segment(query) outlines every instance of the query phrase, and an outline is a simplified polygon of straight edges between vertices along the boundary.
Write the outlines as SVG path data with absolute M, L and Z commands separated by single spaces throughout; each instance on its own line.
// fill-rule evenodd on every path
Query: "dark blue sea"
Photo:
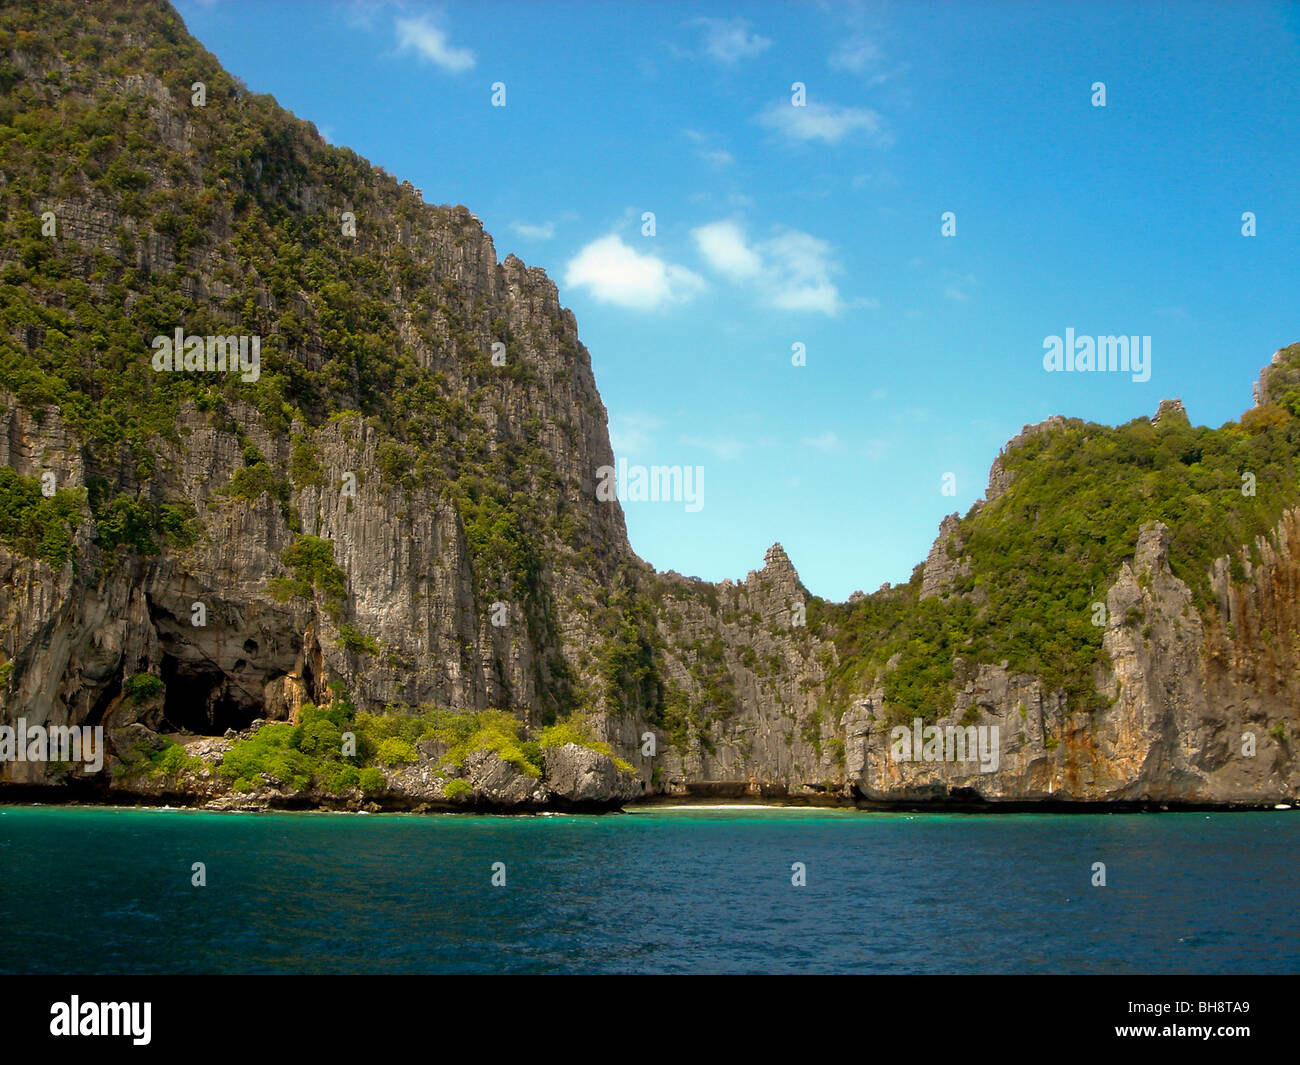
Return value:
M 523 817 L 314 814 L 223 814 L 188 811 L 0 806 L 0 972 L 26 973 L 1300 973 L 1300 908 L 1297 896 L 1300 812 L 1081 815 L 931 815 L 771 808 L 652 808 L 616 815 Z M 1092 886 L 1097 862 L 1105 864 L 1106 886 Z M 794 886 L 795 862 L 802 863 L 807 886 Z M 197 862 L 204 865 L 207 886 L 193 885 Z M 495 862 L 504 865 L 504 886 L 493 886 Z

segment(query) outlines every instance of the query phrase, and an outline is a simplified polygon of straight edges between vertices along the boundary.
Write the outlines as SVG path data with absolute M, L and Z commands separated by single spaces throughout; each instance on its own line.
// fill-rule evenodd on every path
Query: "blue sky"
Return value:
M 631 545 L 654 566 L 712 579 L 743 577 L 779 539 L 812 592 L 835 599 L 906 578 L 926 554 L 944 513 L 964 512 L 985 492 L 989 464 L 1020 427 L 1057 413 L 1113 424 L 1153 413 L 1162 398 L 1182 397 L 1194 423 L 1218 426 L 1251 406 L 1251 384 L 1275 350 L 1300 338 L 1300 9 L 1293 5 L 903 4 L 291 3 L 179 2 L 187 27 L 237 76 L 438 203 L 465 204 L 493 235 L 498 252 L 545 268 L 576 315 L 610 419 L 615 452 L 632 464 L 704 467 L 704 507 L 690 512 L 682 502 L 626 502 Z M 1044 338 L 1075 334 L 1151 336 L 1150 380 L 1123 373 L 1047 373 Z M 492 107 L 492 83 L 505 83 L 505 107 Z M 956 235 L 941 235 L 943 212 L 956 214 Z M 1106 107 L 1093 106 L 1093 83 L 1105 83 Z M 1256 236 L 1243 236 L 1243 212 L 1255 214 Z M 805 107 L 792 104 L 794 82 L 805 85 Z M 792 345 L 804 344 L 806 365 L 792 365 Z M 645 211 L 655 213 L 655 235 L 642 234 Z

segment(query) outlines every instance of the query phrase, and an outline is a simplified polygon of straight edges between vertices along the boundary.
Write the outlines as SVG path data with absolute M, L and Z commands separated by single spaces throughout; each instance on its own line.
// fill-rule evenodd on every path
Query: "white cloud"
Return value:
M 860 73 L 877 64 L 883 57 L 883 53 L 873 40 L 859 33 L 848 38 L 839 45 L 829 58 L 829 65 L 833 68 Z
M 445 31 L 432 24 L 426 16 L 417 18 L 403 18 L 395 20 L 395 27 L 399 43 L 399 51 L 413 50 L 448 72 L 457 73 L 474 68 L 476 60 L 473 51 L 451 46 Z
M 796 107 L 788 101 L 776 101 L 756 117 L 760 123 L 791 140 L 802 141 L 819 140 L 828 144 L 835 144 L 854 132 L 861 131 L 873 138 L 877 144 L 887 144 L 890 138 L 883 116 L 873 110 L 854 107 L 841 107 L 812 102 Z
M 811 311 L 835 315 L 845 306 L 831 277 L 839 268 L 830 243 L 798 230 L 787 230 L 766 241 L 750 244 L 740 224 L 732 221 L 718 221 L 692 230 L 697 248 L 709 267 L 734 282 L 754 282 L 766 304 L 784 310 Z
M 648 451 L 651 446 L 653 432 L 662 426 L 662 422 L 653 416 L 639 413 L 630 413 L 622 415 L 610 415 L 609 434 L 612 448 L 617 455 L 631 455 Z
M 565 285 L 587 288 L 597 300 L 633 309 L 650 310 L 667 303 L 687 301 L 706 287 L 703 278 L 684 267 L 666 262 L 654 254 L 640 253 L 628 245 L 616 234 L 610 234 L 586 245 L 566 266 Z
M 868 86 L 879 86 L 907 72 L 911 67 L 906 63 L 896 64 L 890 69 L 885 69 L 885 57 L 883 52 L 872 38 L 864 34 L 854 34 L 843 41 L 829 56 L 828 65 L 833 69 L 849 72 L 863 78 Z
M 701 146 L 698 151 L 699 157 L 711 164 L 718 167 L 727 166 L 734 162 L 734 156 L 724 148 L 708 146 L 713 137 L 697 130 L 688 128 L 682 131 L 683 135 L 692 142 Z
M 815 437 L 802 439 L 803 444 L 821 451 L 826 454 L 830 454 L 840 449 L 840 440 L 832 430 L 827 431 Z
M 778 293 L 772 301 L 774 306 L 780 309 L 795 311 L 814 311 L 831 315 L 837 314 L 841 306 L 836 286 L 828 283 L 811 285 L 793 285 Z
M 730 437 L 722 436 L 707 437 L 681 436 L 681 443 L 706 450 L 725 460 L 731 460 L 739 457 L 746 449 L 748 445 L 743 442 Z
M 830 274 L 838 269 L 829 243 L 806 233 L 791 230 L 765 243 L 761 247 L 777 279 L 772 294 L 772 305 L 784 310 L 809 310 L 834 315 L 841 309 L 841 303 L 837 287 L 830 281 Z
M 756 57 L 772 44 L 771 40 L 751 31 L 749 20 L 738 17 L 728 19 L 700 17 L 691 20 L 689 25 L 704 27 L 705 37 L 705 54 L 715 61 L 729 65 L 735 64 L 741 60 Z
M 538 225 L 515 221 L 511 223 L 511 229 L 518 235 L 527 239 L 548 240 L 554 236 L 556 226 L 551 221 Z
M 747 245 L 743 231 L 735 222 L 719 221 L 692 230 L 692 235 L 699 251 L 711 268 L 733 280 L 742 280 L 756 277 L 762 269 L 762 260 L 759 254 Z

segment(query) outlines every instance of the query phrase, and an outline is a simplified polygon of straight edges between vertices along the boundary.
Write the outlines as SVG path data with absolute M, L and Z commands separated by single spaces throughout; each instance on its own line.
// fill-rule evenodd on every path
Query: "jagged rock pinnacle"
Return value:
M 1189 424 L 1189 419 L 1184 405 L 1180 399 L 1162 399 L 1152 420 L 1152 425 L 1159 425 L 1164 421 L 1170 421 L 1176 423 Z

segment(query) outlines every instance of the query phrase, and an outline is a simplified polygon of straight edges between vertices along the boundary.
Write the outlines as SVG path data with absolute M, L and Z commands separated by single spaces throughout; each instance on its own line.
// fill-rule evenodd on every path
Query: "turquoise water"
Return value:
M 748 972 L 958 973 L 981 972 L 1300 972 L 1300 920 L 1296 884 L 1300 812 L 1132 815 L 925 815 L 794 809 L 657 808 L 610 816 L 501 817 L 307 814 L 241 815 L 162 810 L 0 807 L 0 971 L 29 973 Z M 1091 887 L 1092 864 L 1106 863 L 1107 887 Z M 191 886 L 194 862 L 206 863 L 207 887 Z M 794 862 L 806 865 L 807 887 L 791 886 Z M 505 887 L 491 886 L 495 862 L 505 862 Z

